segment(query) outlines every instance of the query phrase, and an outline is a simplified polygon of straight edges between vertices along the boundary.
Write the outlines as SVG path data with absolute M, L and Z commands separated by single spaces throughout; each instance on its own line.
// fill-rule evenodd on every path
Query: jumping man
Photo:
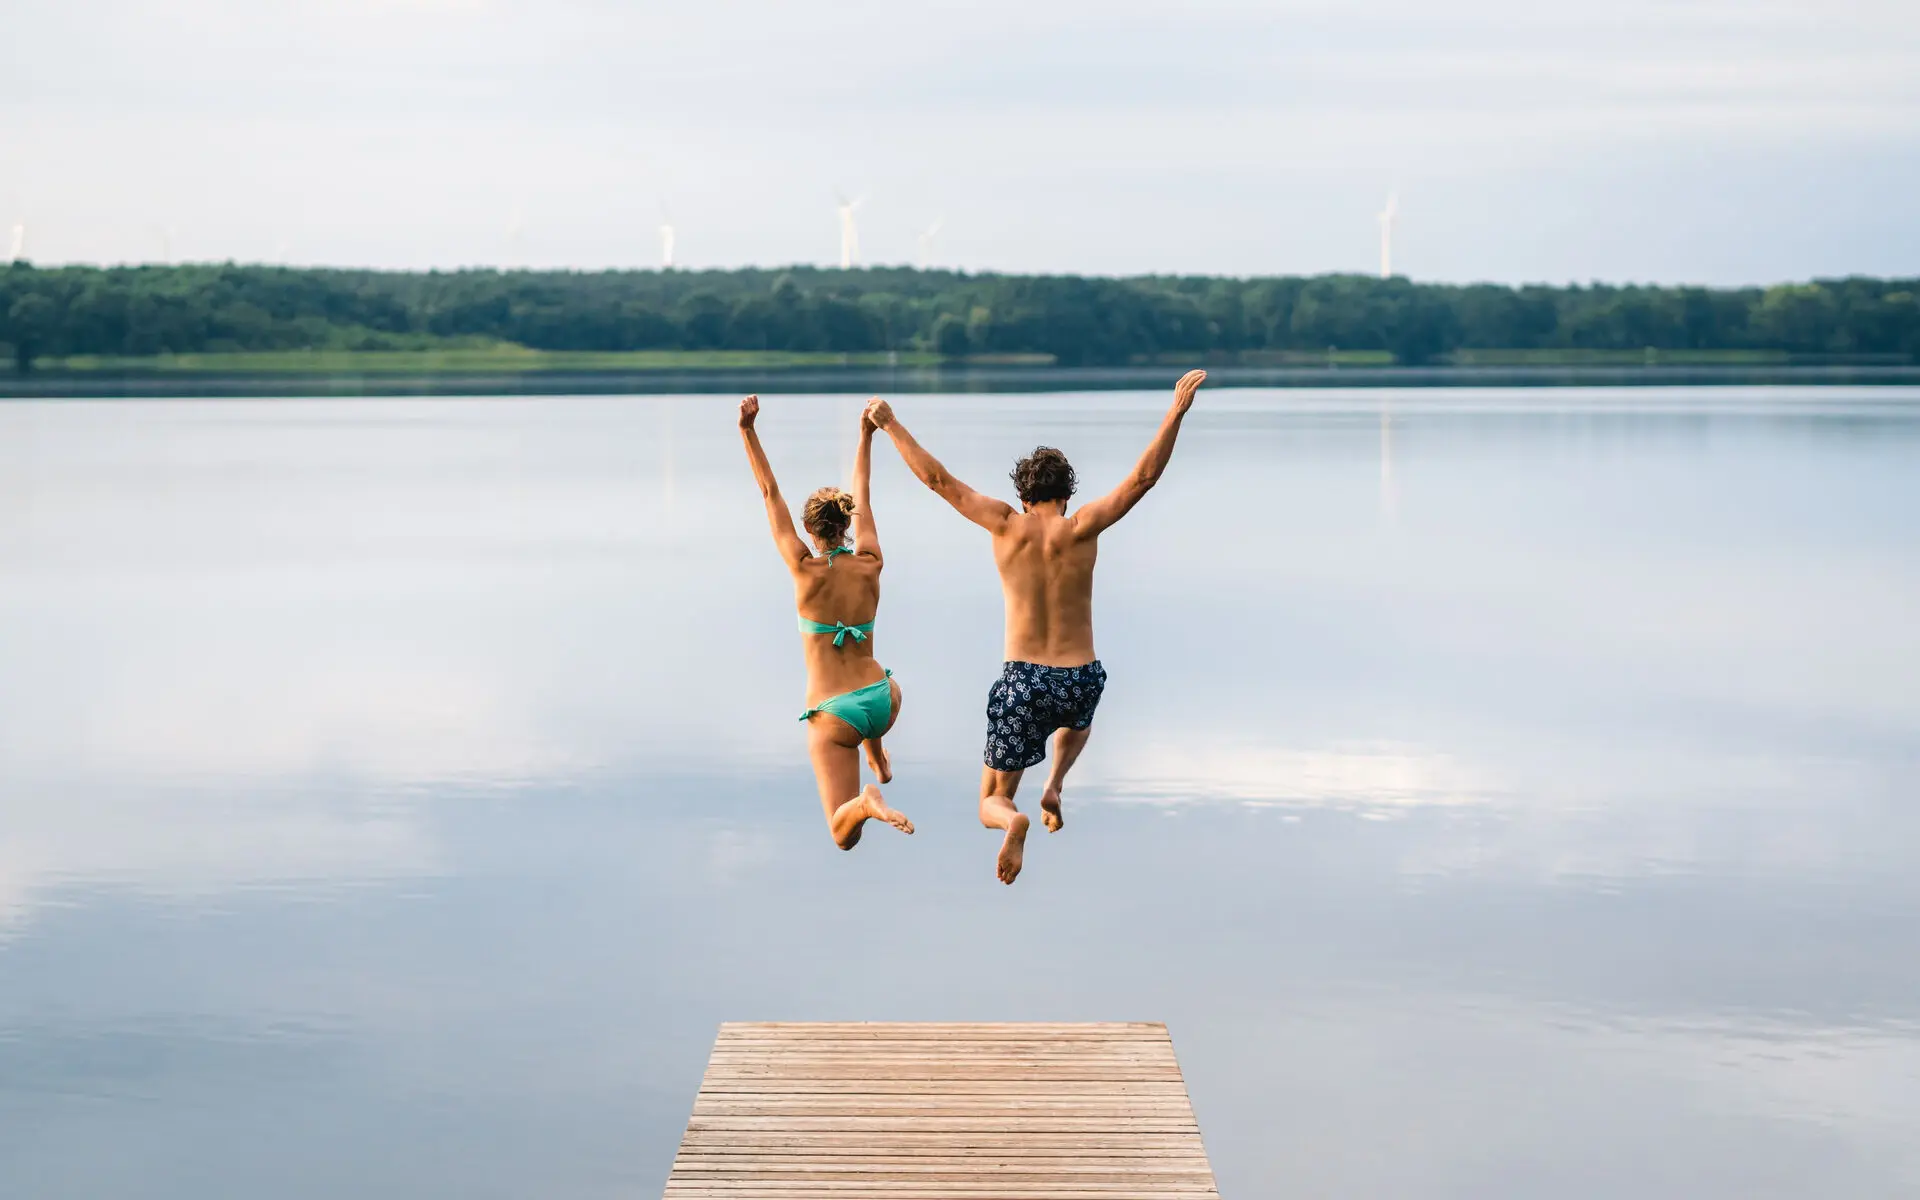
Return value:
M 1092 626 L 1092 586 L 1099 534 L 1125 516 L 1159 480 L 1171 457 L 1180 425 L 1206 375 L 1195 369 L 1178 381 L 1174 403 L 1136 467 L 1116 489 L 1069 515 L 1066 507 L 1076 488 L 1074 471 L 1062 451 L 1042 446 L 1017 462 L 1010 475 L 1021 503 L 1019 511 L 958 481 L 909 434 L 886 402 L 875 398 L 867 408 L 866 422 L 886 432 L 913 473 L 966 518 L 990 532 L 1005 601 L 1005 664 L 988 697 L 988 727 L 979 812 L 983 825 L 1006 832 L 997 861 L 997 878 L 1010 885 L 1021 871 L 1029 820 L 1013 803 L 1024 770 L 1045 759 L 1047 738 L 1054 737 L 1055 756 L 1041 800 L 1043 819 L 1050 832 L 1063 827 L 1062 792 L 1065 776 L 1086 744 L 1107 676 L 1095 653 Z

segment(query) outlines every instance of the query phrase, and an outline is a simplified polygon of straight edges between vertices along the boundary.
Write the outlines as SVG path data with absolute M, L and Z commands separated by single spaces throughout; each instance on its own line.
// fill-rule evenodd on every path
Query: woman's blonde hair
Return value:
M 827 486 L 815 491 L 806 501 L 802 515 L 803 526 L 820 544 L 831 547 L 843 545 L 855 510 L 854 496 L 838 487 Z

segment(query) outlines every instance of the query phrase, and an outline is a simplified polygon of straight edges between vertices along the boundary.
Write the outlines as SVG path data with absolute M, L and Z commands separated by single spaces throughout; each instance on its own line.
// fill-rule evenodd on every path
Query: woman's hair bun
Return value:
M 802 520 L 807 531 L 818 540 L 829 545 L 843 544 L 846 532 L 855 511 L 855 500 L 851 494 L 841 489 L 829 486 L 819 489 L 810 496 L 803 509 Z

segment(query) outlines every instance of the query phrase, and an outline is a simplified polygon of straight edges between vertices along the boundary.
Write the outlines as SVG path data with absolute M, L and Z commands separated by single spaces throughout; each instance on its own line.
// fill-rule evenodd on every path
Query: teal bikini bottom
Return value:
M 879 737 L 888 727 L 893 711 L 890 682 L 891 671 L 887 670 L 882 680 L 870 685 L 830 697 L 799 715 L 799 720 L 807 722 L 814 714 L 823 712 L 843 720 L 855 730 L 863 740 Z

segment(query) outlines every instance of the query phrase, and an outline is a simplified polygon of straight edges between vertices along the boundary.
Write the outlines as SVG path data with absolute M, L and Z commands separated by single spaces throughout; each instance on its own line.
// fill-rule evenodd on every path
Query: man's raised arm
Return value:
M 1015 511 L 1006 503 L 980 493 L 953 477 L 946 468 L 920 445 L 896 418 L 887 402 L 876 398 L 868 405 L 867 418 L 871 424 L 887 432 L 905 463 L 920 480 L 969 520 L 992 532 L 999 532 Z
M 1191 407 L 1198 389 L 1207 376 L 1203 369 L 1187 372 L 1177 383 L 1175 399 L 1154 438 L 1128 477 L 1111 492 L 1083 506 L 1076 515 L 1076 520 L 1086 532 L 1096 534 L 1115 523 L 1134 507 L 1159 480 L 1170 460 L 1184 415 Z

